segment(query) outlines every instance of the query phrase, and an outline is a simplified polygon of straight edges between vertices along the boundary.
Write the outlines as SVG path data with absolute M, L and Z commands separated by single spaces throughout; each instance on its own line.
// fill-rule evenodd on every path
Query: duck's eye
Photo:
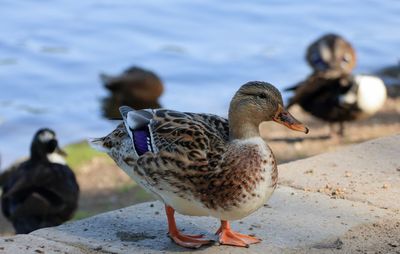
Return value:
M 264 93 L 259 93 L 261 94 L 257 94 L 257 97 L 261 99 L 266 99 L 266 94 Z
M 351 54 L 346 53 L 346 55 L 345 53 L 342 59 L 343 62 L 349 63 L 350 62 L 352 58 Z

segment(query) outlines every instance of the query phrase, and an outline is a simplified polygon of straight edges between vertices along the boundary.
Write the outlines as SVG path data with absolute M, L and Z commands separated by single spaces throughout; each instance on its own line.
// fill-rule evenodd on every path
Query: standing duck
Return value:
M 334 134 L 333 129 L 333 123 L 339 123 L 339 129 L 337 133 L 342 137 L 344 133 L 344 122 L 360 119 L 373 115 L 383 106 L 386 98 L 386 88 L 382 81 L 377 77 L 364 75 L 350 75 L 355 65 L 356 56 L 351 44 L 338 35 L 328 34 L 320 38 L 309 46 L 306 57 L 308 62 L 313 69 L 313 73 L 303 81 L 293 87 L 286 89 L 286 91 L 294 91 L 294 95 L 289 99 L 288 108 L 295 104 L 299 105 L 307 112 L 318 118 L 331 123 L 331 134 Z
M 120 115 L 118 110 L 120 106 L 125 105 L 129 106 L 135 109 L 155 108 L 159 108 L 161 107 L 158 101 L 159 97 L 162 95 L 164 88 L 161 80 L 155 73 L 138 67 L 130 67 L 120 75 L 116 76 L 112 76 L 101 73 L 100 77 L 104 84 L 105 88 L 111 92 L 110 96 L 103 99 L 103 112 L 106 117 L 111 118 L 118 118 Z
M 250 244 L 259 243 L 260 239 L 233 231 L 228 221 L 242 219 L 260 208 L 271 196 L 276 186 L 278 173 L 274 155 L 264 140 L 260 137 L 259 126 L 263 121 L 274 121 L 284 125 L 291 129 L 307 133 L 308 129 L 284 109 L 281 94 L 274 86 L 268 83 L 255 81 L 244 84 L 235 94 L 230 104 L 228 120 L 212 114 L 187 113 L 164 109 L 133 110 L 128 107 L 121 107 L 123 122 L 113 132 L 102 138 L 91 139 L 90 142 L 94 148 L 106 152 L 127 174 L 164 204 L 168 221 L 169 235 L 175 243 L 184 247 L 197 248 L 211 242 L 201 236 L 184 235 L 177 228 L 174 217 L 175 211 L 185 215 L 198 216 L 211 216 L 221 220 L 221 225 L 217 232 L 221 244 L 246 247 Z
M 17 234 L 25 234 L 40 228 L 59 225 L 71 218 L 77 207 L 79 194 L 79 188 L 74 174 L 70 168 L 66 165 L 61 155 L 66 154 L 59 148 L 55 133 L 49 129 L 40 129 L 34 136 L 31 146 L 31 151 L 30 158 L 13 168 L 7 171 L 7 177 L 2 184 L 3 192 L 1 197 L 2 211 L 5 217 L 11 221 Z

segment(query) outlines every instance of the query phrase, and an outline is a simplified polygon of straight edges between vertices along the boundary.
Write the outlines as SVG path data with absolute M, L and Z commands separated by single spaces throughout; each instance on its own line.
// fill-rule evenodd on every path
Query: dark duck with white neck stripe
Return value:
M 7 176 L 3 183 L 3 191 L 1 199 L 2 205 L 2 211 L 5 217 L 11 221 L 15 229 L 17 234 L 30 232 L 40 228 L 59 225 L 71 218 L 77 207 L 79 194 L 79 188 L 74 174 L 70 168 L 66 165 L 63 157 L 66 154 L 59 148 L 55 133 L 49 129 L 40 129 L 34 136 L 31 146 L 31 154 L 29 159 L 6 172 Z
M 332 124 L 338 122 L 340 126 L 338 134 L 343 136 L 344 130 L 343 122 L 352 121 L 370 116 L 377 112 L 384 104 L 386 97 L 386 88 L 382 81 L 376 77 L 364 75 L 350 75 L 356 63 L 356 56 L 355 51 L 349 42 L 340 36 L 333 34 L 327 34 L 318 39 L 310 45 L 307 51 L 306 58 L 309 64 L 313 69 L 313 73 L 303 81 L 290 88 L 285 91 L 294 91 L 294 95 L 289 100 L 287 108 L 289 108 L 296 103 L 306 111 L 316 117 Z M 331 125 L 331 134 L 334 134 L 333 129 L 333 125 Z
M 217 232 L 221 244 L 246 247 L 250 244 L 259 243 L 260 239 L 232 231 L 228 221 L 244 218 L 263 206 L 272 194 L 276 186 L 278 173 L 276 163 L 272 152 L 264 140 L 260 137 L 259 126 L 263 121 L 274 121 L 284 125 L 291 129 L 307 133 L 308 129 L 294 118 L 284 109 L 281 94 L 273 85 L 263 82 L 248 82 L 239 89 L 231 101 L 228 120 L 218 116 L 210 114 L 187 113 L 164 109 L 134 110 L 126 106 L 120 109 L 124 121 L 115 130 L 105 137 L 90 140 L 93 147 L 107 153 L 127 174 L 164 204 L 168 220 L 169 235 L 177 245 L 192 248 L 197 248 L 211 242 L 201 236 L 183 235 L 177 228 L 174 217 L 175 210 L 181 214 L 195 216 L 211 216 L 221 220 L 221 225 Z

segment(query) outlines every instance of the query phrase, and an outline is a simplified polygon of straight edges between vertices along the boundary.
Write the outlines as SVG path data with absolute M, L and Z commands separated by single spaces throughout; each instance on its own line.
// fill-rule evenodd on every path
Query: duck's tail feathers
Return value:
M 284 89 L 284 91 L 288 92 L 289 91 L 293 91 L 297 90 L 297 89 L 299 86 L 299 84 L 296 84 L 292 86 Z
M 99 76 L 100 79 L 107 88 L 108 85 L 109 87 L 111 83 L 112 84 L 115 79 L 115 78 L 111 76 L 104 73 L 100 73 Z
M 100 73 L 99 76 L 100 80 L 104 83 L 107 83 L 108 82 L 110 78 L 107 74 L 103 73 Z
M 106 153 L 110 151 L 110 149 L 105 143 L 105 139 L 104 137 L 102 138 L 88 138 L 88 142 L 89 144 L 92 148 L 101 152 L 105 152 Z
M 121 79 L 120 77 L 116 77 L 108 75 L 104 73 L 100 73 L 99 77 L 103 84 L 105 88 L 111 91 L 115 91 L 120 83 Z
M 0 187 L 4 185 L 6 181 L 8 174 L 7 176 L 7 172 L 0 172 Z

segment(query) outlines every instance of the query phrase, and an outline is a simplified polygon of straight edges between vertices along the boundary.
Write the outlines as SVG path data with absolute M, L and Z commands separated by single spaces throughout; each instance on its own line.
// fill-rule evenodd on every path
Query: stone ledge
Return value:
M 309 193 L 287 187 L 280 187 L 276 192 L 268 205 L 260 209 L 255 213 L 241 221 L 233 222 L 232 226 L 240 232 L 254 234 L 263 240 L 262 244 L 253 245 L 248 249 L 236 248 L 224 246 L 213 246 L 201 249 L 198 253 L 280 253 L 284 250 L 289 251 L 312 249 L 313 246 L 326 246 L 355 227 L 366 224 L 371 225 L 377 221 L 386 218 L 390 218 L 400 221 L 400 217 L 388 210 L 376 208 L 366 204 L 340 199 L 332 199 L 323 194 L 315 193 Z M 163 210 L 163 205 L 159 202 L 145 203 L 103 214 L 87 219 L 53 228 L 38 230 L 31 235 L 75 245 L 86 246 L 90 249 L 100 249 L 107 252 L 120 253 L 141 253 L 178 252 L 189 253 L 190 251 L 175 245 L 166 235 L 166 220 Z M 218 227 L 218 221 L 212 218 L 202 217 L 189 217 L 177 215 L 178 226 L 190 234 L 206 233 L 208 237 L 216 239 L 213 233 Z
M 62 254 L 81 253 L 91 253 L 84 248 L 75 247 L 71 245 L 62 243 L 32 235 L 18 235 L 10 237 L 0 237 L 0 253 L 10 253 L 14 254 L 25 253 L 45 254 L 54 253 Z
M 202 248 L 195 252 L 202 253 L 345 253 L 362 252 L 400 253 L 400 226 L 399 203 L 396 199 L 400 186 L 393 184 L 400 181 L 399 163 L 400 135 L 369 141 L 334 153 L 325 154 L 279 166 L 281 184 L 269 202 L 255 213 L 241 221 L 233 222 L 233 228 L 244 233 L 255 234 L 263 240 L 261 244 L 253 245 L 247 249 L 216 245 Z M 40 253 L 42 246 L 46 253 L 172 253 L 176 252 L 189 253 L 193 251 L 176 246 L 166 235 L 166 220 L 162 204 L 157 202 L 136 205 L 56 227 L 38 230 L 29 235 L 0 238 L 0 252 L 16 254 L 23 253 Z M 214 233 L 218 226 L 218 221 L 212 218 L 200 217 L 190 217 L 177 215 L 177 225 L 188 233 L 204 233 L 209 237 L 215 239 Z M 331 193 L 320 191 L 326 184 L 346 189 L 343 195 L 331 197 Z M 389 184 L 383 189 L 383 183 Z
M 327 153 L 285 164 L 279 166 L 279 184 L 314 192 L 318 191 L 329 194 L 328 189 L 343 191 L 339 196 L 351 200 L 369 203 L 378 207 L 391 209 L 395 211 L 400 211 L 400 202 L 393 201 L 393 197 L 400 197 L 400 135 L 387 137 L 373 140 L 360 144 L 351 146 L 335 152 Z M 327 184 L 330 188 L 326 188 Z

